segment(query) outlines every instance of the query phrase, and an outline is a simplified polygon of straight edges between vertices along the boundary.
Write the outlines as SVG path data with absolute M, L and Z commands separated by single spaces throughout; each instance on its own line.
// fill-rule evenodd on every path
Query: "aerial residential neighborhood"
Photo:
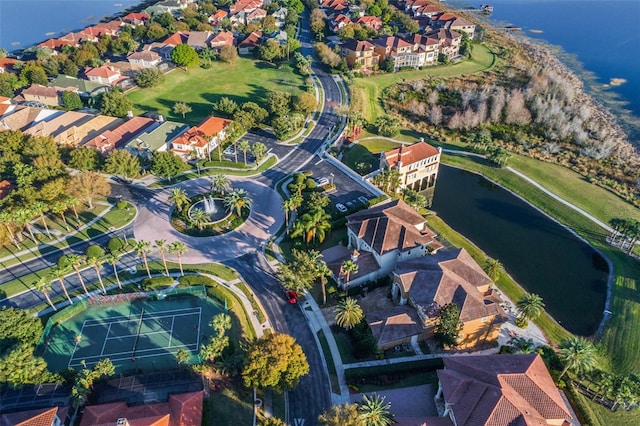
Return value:
M 583 109 L 566 100 L 573 76 L 562 68 L 530 71 L 541 52 L 478 17 L 492 12 L 491 4 L 459 11 L 436 0 L 359 1 L 333 0 L 167 0 L 137 4 L 85 27 L 54 33 L 30 47 L 0 51 L 0 425 L 348 425 L 381 426 L 637 424 L 638 416 L 637 334 L 627 324 L 636 324 L 640 220 L 634 170 L 615 157 L 591 155 L 600 139 L 616 140 L 611 156 L 633 151 L 616 128 L 598 122 L 587 94 L 575 89 Z M 562 114 L 574 120 L 563 128 Z

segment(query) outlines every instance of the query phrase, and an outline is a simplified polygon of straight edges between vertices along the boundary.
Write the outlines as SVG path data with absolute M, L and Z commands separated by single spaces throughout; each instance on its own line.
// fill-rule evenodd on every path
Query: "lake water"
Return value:
M 441 166 L 433 202 L 432 209 L 450 226 L 473 242 L 491 257 L 499 260 L 511 276 L 528 291 L 539 294 L 545 302 L 547 311 L 567 329 L 574 333 L 587 336 L 596 331 L 602 316 L 606 295 L 607 267 L 605 262 L 595 251 L 564 228 L 517 197 L 476 174 L 445 166 Z
M 60 36 L 96 23 L 106 16 L 111 16 L 131 6 L 139 4 L 140 0 L 0 0 L 0 47 L 10 51 L 27 47 L 53 37 Z
M 640 31 L 640 1 L 635 0 L 489 0 L 485 2 L 494 6 L 494 11 L 489 20 L 496 25 L 511 24 L 522 28 L 522 33 L 531 38 L 544 40 L 553 45 L 559 46 L 567 53 L 573 55 L 586 71 L 595 74 L 595 90 L 603 89 L 627 103 L 626 107 L 632 112 L 632 119 L 640 119 Z M 448 1 L 451 6 L 460 7 L 464 5 L 478 7 L 481 2 L 473 3 L 467 1 Z M 625 79 L 626 83 L 613 87 L 605 87 L 615 78 Z

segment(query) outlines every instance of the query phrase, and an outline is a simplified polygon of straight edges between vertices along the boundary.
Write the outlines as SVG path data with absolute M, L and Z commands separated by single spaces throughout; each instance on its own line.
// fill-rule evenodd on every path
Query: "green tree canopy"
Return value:
M 127 98 L 125 96 L 121 89 L 115 88 L 110 91 L 102 94 L 101 105 L 100 109 L 103 114 L 116 117 L 126 117 L 129 111 L 131 111 L 133 107 L 131 101 Z
M 0 355 L 7 349 L 11 347 L 16 343 L 31 345 L 35 345 L 42 334 L 43 328 L 41 320 L 28 314 L 28 312 L 20 309 L 3 307 L 0 311 Z
M 107 173 L 127 178 L 132 178 L 138 176 L 140 171 L 140 161 L 138 157 L 123 149 L 115 149 L 109 153 L 102 170 Z
M 295 98 L 293 103 L 293 107 L 295 111 L 299 112 L 306 116 L 307 116 L 316 109 L 317 101 L 316 96 L 311 93 L 307 92 L 303 92 Z
M 304 250 L 292 249 L 292 259 L 285 264 L 281 264 L 280 268 L 279 277 L 283 285 L 287 290 L 304 291 L 312 288 L 314 282 L 317 277 L 316 264 L 321 254 L 316 250 Z
M 289 113 L 290 110 L 291 96 L 288 92 L 275 91 L 268 94 L 266 105 L 267 105 L 267 109 L 272 115 L 279 116 L 283 116 Z
M 460 310 L 456 304 L 450 303 L 441 307 L 437 325 L 434 332 L 434 336 L 439 345 L 443 347 L 455 346 L 463 325 L 460 321 Z
M 81 170 L 97 171 L 101 166 L 103 161 L 103 157 L 97 149 L 93 147 L 81 147 L 72 150 L 69 155 L 68 165 L 73 168 Z
M 134 79 L 136 83 L 139 87 L 144 88 L 153 87 L 158 85 L 164 81 L 164 75 L 156 68 L 145 68 L 135 73 Z
M 322 426 L 368 426 L 360 416 L 357 404 L 342 404 L 340 405 L 334 405 L 318 417 L 318 423 Z
M 296 343 L 294 338 L 286 334 L 270 333 L 265 335 L 252 345 L 249 349 L 242 374 L 244 382 L 247 387 L 267 388 L 271 387 L 279 391 L 285 391 L 292 390 L 298 383 L 301 377 L 307 375 L 309 371 L 309 366 L 305 355 L 300 345 Z
M 567 371 L 571 371 L 577 374 L 583 374 L 594 369 L 597 365 L 596 349 L 593 343 L 580 336 L 573 336 L 561 340 L 559 347 L 559 358 L 564 364 L 564 368 L 560 376 L 562 378 Z
M 171 53 L 171 57 L 172 61 L 178 65 L 182 66 L 186 68 L 197 65 L 199 61 L 199 57 L 196 51 L 192 47 L 187 44 L 180 44 L 175 47 Z
M 63 92 L 62 97 L 62 101 L 64 109 L 68 111 L 77 110 L 83 108 L 83 104 L 78 94 L 72 91 L 67 90 Z
M 346 297 L 339 302 L 334 311 L 336 322 L 338 325 L 347 329 L 351 329 L 361 322 L 364 316 L 362 309 L 354 298 Z
M 154 153 L 151 164 L 151 172 L 155 175 L 159 177 L 171 180 L 174 177 L 180 173 L 188 169 L 189 167 L 182 159 L 171 152 L 167 151 Z

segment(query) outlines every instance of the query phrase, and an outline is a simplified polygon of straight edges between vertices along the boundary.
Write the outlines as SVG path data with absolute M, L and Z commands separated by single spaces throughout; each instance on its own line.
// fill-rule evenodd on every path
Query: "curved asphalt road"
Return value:
M 203 238 L 187 237 L 175 231 L 167 222 L 171 207 L 168 199 L 171 189 L 153 190 L 132 185 L 112 185 L 112 195 L 119 196 L 132 202 L 139 208 L 139 214 L 134 225 L 116 233 L 120 237 L 124 231 L 129 238 L 133 232 L 136 239 L 152 241 L 163 238 L 169 243 L 179 239 L 187 244 L 189 251 L 183 258 L 183 263 L 221 262 L 236 269 L 259 297 L 272 325 L 275 330 L 292 335 L 302 347 L 309 361 L 310 374 L 302 379 L 299 386 L 289 394 L 289 424 L 305 426 L 316 424 L 317 416 L 331 405 L 329 381 L 313 335 L 299 306 L 290 306 L 283 296 L 280 284 L 264 257 L 258 249 L 281 227 L 284 221 L 284 213 L 281 207 L 282 199 L 272 188 L 283 178 L 302 168 L 313 159 L 314 155 L 329 136 L 330 130 L 340 122 L 340 118 L 329 104 L 341 100 L 341 92 L 334 78 L 314 63 L 313 68 L 324 90 L 326 103 L 315 127 L 304 142 L 287 149 L 281 145 L 272 151 L 281 156 L 279 163 L 273 168 L 256 177 L 242 178 L 230 177 L 233 187 L 246 189 L 254 201 L 249 219 L 238 229 L 223 236 Z M 0 272 L 0 282 L 48 267 L 55 263 L 62 253 L 58 251 Z M 16 306 L 27 308 L 44 300 L 42 295 L 34 291 L 28 291 L 0 302 L 0 306 Z M 311 34 L 308 28 L 308 17 L 306 13 L 301 20 L 302 55 L 313 55 Z M 201 193 L 208 190 L 210 180 L 202 178 L 176 184 L 191 194 Z M 141 262 L 133 253 L 122 257 L 118 269 L 130 268 Z M 65 279 L 66 288 L 79 288 L 80 284 L 74 273 Z M 81 273 L 88 283 L 98 280 L 93 268 L 85 270 Z M 96 238 L 93 242 L 103 245 L 113 234 Z M 85 246 L 77 246 L 64 252 L 82 252 Z M 53 294 L 63 293 L 56 281 L 52 289 Z M 103 274 L 112 274 L 111 265 L 104 265 Z

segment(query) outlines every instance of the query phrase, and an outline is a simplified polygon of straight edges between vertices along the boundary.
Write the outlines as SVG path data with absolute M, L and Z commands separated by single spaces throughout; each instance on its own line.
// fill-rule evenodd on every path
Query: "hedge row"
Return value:
M 412 361 L 386 365 L 345 369 L 345 378 L 348 383 L 356 383 L 358 379 L 379 376 L 383 374 L 388 375 L 410 373 L 420 373 L 442 369 L 444 365 L 442 358 L 431 358 L 422 360 Z
M 205 285 L 208 297 L 216 300 L 223 305 L 226 303 L 229 310 L 233 307 L 235 298 L 232 293 L 210 277 L 197 275 L 185 275 L 179 279 L 180 285 L 189 286 Z

